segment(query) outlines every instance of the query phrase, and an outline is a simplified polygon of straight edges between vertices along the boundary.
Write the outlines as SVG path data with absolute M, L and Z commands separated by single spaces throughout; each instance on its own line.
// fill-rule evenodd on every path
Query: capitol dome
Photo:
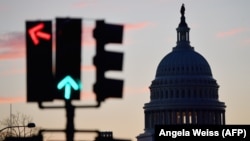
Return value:
M 157 68 L 155 78 L 149 87 L 150 91 L 150 101 L 144 105 L 145 125 L 145 132 L 137 137 L 138 141 L 151 141 L 154 134 L 154 129 L 155 125 L 174 125 L 178 124 L 221 125 L 225 125 L 225 103 L 219 101 L 219 93 L 218 95 L 219 86 L 214 78 L 209 64 L 205 58 L 200 54 L 190 45 L 189 34 L 190 29 L 186 23 L 184 14 L 185 12 L 185 8 L 182 4 L 181 11 L 181 20 L 177 29 L 177 43 L 175 47 L 173 47 L 172 51 L 163 57 Z
M 172 52 L 166 55 L 161 61 L 158 66 L 156 73 L 156 78 L 171 76 L 176 75 L 176 76 L 181 75 L 198 75 L 211 76 L 212 78 L 212 73 L 209 65 L 205 58 L 197 52 L 192 48 L 191 47 L 187 47 L 187 49 L 178 49 L 182 47 L 179 47 L 178 46 L 174 48 Z
M 218 91 L 217 93 L 219 87 L 215 79 L 213 78 L 210 66 L 209 64 L 203 56 L 194 50 L 194 48 L 190 46 L 188 42 L 177 44 L 177 46 L 173 48 L 172 52 L 168 53 L 160 62 L 157 68 L 155 78 L 152 82 L 150 87 L 151 91 L 151 100 L 156 100 L 165 98 L 169 99 L 171 97 L 179 97 L 178 101 L 179 100 L 184 100 L 182 98 L 190 98 L 194 97 L 201 98 L 204 100 L 218 100 Z M 159 92 L 159 87 L 161 90 L 163 87 L 165 92 Z M 167 92 L 169 91 L 177 91 L 172 94 Z M 184 92 L 188 90 L 190 92 Z M 193 87 L 197 87 L 194 89 Z M 185 86 L 185 91 L 184 89 Z
M 188 105 L 188 103 L 192 105 L 195 101 L 199 103 L 201 98 L 203 102 L 204 101 L 212 101 L 210 100 L 218 101 L 218 89 L 219 87 L 215 79 L 213 78 L 211 69 L 209 64 L 205 58 L 202 55 L 195 51 L 194 47 L 190 45 L 189 37 L 189 33 L 190 29 L 187 24 L 185 20 L 184 11 L 181 17 L 181 21 L 177 29 L 177 46 L 173 47 L 172 51 L 165 56 L 160 62 L 157 68 L 155 78 L 152 82 L 151 87 L 150 85 L 152 103 L 154 103 L 154 100 L 166 100 L 171 101 L 173 97 L 175 100 L 181 101 L 185 101 Z M 188 102 L 187 99 L 192 99 L 193 102 Z

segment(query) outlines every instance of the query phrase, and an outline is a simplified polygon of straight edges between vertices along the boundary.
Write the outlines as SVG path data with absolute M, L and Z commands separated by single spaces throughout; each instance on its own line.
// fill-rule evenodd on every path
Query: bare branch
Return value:
M 16 137 L 26 137 L 31 136 L 37 134 L 38 128 L 28 128 L 23 126 L 27 126 L 28 123 L 32 122 L 33 118 L 27 115 L 23 114 L 22 114 L 19 112 L 16 113 L 11 115 L 11 117 L 5 118 L 1 120 L 0 121 L 0 125 L 4 127 L 11 127 L 0 133 L 0 141 L 7 137 L 11 136 Z M 16 127 L 13 127 L 14 126 Z M 14 128 L 11 128 L 12 127 Z

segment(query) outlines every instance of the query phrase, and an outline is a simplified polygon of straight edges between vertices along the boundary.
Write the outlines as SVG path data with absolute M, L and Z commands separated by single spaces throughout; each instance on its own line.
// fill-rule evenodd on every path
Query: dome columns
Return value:
M 181 43 L 182 42 L 190 43 L 189 38 L 189 32 L 190 28 L 186 27 L 179 27 L 175 30 L 177 30 L 177 44 Z
M 225 111 L 223 110 L 207 110 L 189 109 L 185 110 L 181 109 L 169 109 L 167 110 L 149 111 L 145 111 L 145 130 L 150 130 L 154 129 L 154 126 L 157 125 L 164 125 L 191 124 L 195 124 L 202 125 L 206 124 L 213 125 L 225 125 Z

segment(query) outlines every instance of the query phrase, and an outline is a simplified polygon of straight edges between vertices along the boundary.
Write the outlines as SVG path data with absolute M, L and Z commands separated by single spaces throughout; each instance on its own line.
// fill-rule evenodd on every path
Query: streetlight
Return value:
M 36 127 L 35 123 L 28 123 L 27 126 L 28 128 L 32 128 Z
M 2 129 L 0 131 L 1 132 L 6 129 L 11 128 L 25 127 L 32 128 L 36 127 L 35 123 L 28 123 L 27 125 L 23 126 L 9 126 Z

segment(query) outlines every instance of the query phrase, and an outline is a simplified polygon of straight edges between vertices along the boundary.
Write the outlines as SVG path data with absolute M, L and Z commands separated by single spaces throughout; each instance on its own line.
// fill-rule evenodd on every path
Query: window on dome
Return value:
M 170 90 L 170 98 L 173 98 L 173 90 Z
M 165 93 L 165 97 L 167 100 L 168 96 L 168 91 L 166 89 Z
M 189 88 L 188 90 L 188 94 L 187 92 L 188 98 L 191 98 L 191 92 Z
M 181 96 L 181 98 L 184 98 L 185 96 L 185 91 L 186 90 L 182 89 Z
M 179 98 L 179 90 L 177 88 L 176 92 L 175 96 L 176 94 L 176 98 Z
M 197 98 L 197 94 L 195 89 L 194 88 L 193 93 L 194 98 Z

